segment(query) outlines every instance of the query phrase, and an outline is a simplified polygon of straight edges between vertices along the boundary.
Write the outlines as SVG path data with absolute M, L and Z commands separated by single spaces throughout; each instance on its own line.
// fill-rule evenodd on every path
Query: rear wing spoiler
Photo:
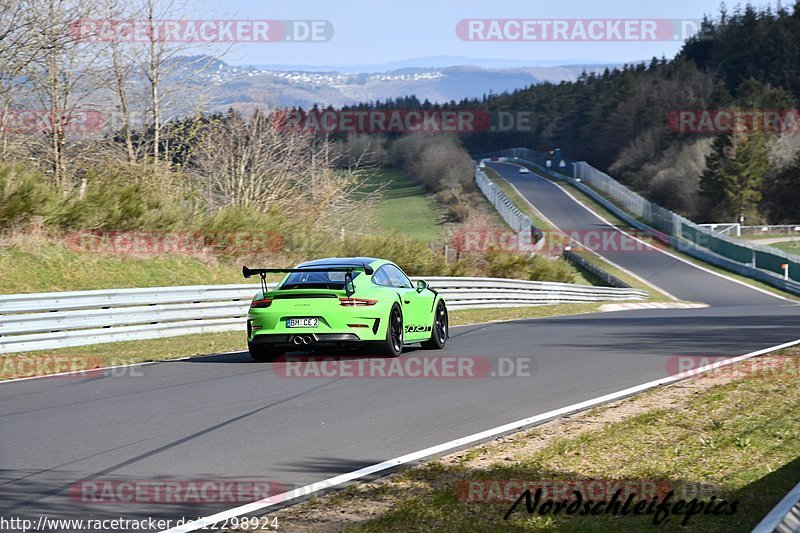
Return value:
M 364 271 L 366 275 L 371 275 L 374 271 L 372 267 L 363 263 L 362 265 L 333 265 L 325 267 L 289 268 L 279 268 L 251 269 L 246 266 L 242 266 L 242 272 L 244 279 L 256 275 L 260 276 L 263 293 L 267 293 L 266 274 L 271 273 L 288 273 L 311 272 L 345 272 L 345 286 L 349 296 L 355 289 L 351 290 L 352 284 L 352 272 L 357 271 Z

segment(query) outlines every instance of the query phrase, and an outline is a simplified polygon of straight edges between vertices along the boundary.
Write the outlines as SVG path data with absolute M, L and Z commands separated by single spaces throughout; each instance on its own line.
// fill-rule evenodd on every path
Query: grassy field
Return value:
M 423 242 L 432 242 L 437 240 L 443 235 L 443 227 L 440 223 L 440 213 L 433 199 L 422 186 L 415 183 L 402 172 L 390 169 L 376 169 L 370 178 L 370 182 L 376 187 L 388 183 L 384 190 L 383 199 L 376 207 L 376 220 L 378 232 L 400 232 Z
M 775 234 L 765 233 L 764 234 L 752 235 L 744 235 L 738 238 L 745 240 L 752 240 L 756 241 L 768 239 L 786 239 L 781 242 L 774 242 L 766 245 L 768 246 L 779 249 L 792 254 L 800 255 L 800 235 Z
M 768 246 L 779 249 L 792 254 L 800 255 L 800 240 L 789 241 L 769 244 Z

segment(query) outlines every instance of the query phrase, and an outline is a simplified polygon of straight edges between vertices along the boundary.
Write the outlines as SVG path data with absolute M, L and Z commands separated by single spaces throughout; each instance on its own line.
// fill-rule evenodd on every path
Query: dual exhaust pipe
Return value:
M 298 335 L 293 338 L 292 342 L 296 345 L 308 345 L 312 343 L 312 337 L 307 335 L 303 336 Z

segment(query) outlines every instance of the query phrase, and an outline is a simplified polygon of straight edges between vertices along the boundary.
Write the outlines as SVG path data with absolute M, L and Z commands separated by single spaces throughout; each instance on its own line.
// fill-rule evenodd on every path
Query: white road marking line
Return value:
M 392 468 L 496 436 L 556 417 L 582 410 L 604 403 L 623 398 L 648 389 L 686 379 L 688 372 L 682 374 L 659 379 L 636 386 L 513 422 L 382 462 L 257 501 L 192 521 L 164 531 L 164 533 L 186 533 L 219 524 L 232 518 L 251 513 L 371 475 Z M 800 339 L 716 362 L 691 371 L 691 376 L 774 351 L 800 344 Z
M 693 267 L 708 273 L 735 283 L 770 296 L 790 302 L 793 304 L 798 305 L 796 301 L 790 299 L 780 295 L 727 276 L 696 264 L 679 256 L 673 254 L 665 250 L 654 246 L 638 238 L 615 226 L 609 221 L 589 207 L 581 202 L 559 184 L 542 176 L 535 171 L 531 172 L 535 174 L 549 183 L 558 188 L 582 207 L 594 215 L 612 228 L 628 236 L 657 251 Z
M 680 299 L 660 287 L 629 270 L 621 266 L 590 248 L 584 248 L 603 260 L 614 266 L 620 270 L 673 300 L 680 301 Z M 501 176 L 517 193 L 530 207 L 540 214 L 543 219 L 550 225 L 568 237 L 567 233 L 562 230 L 555 224 L 542 214 L 533 205 L 509 180 L 501 175 Z M 551 181 L 545 178 L 537 174 L 535 174 L 549 182 Z M 577 201 L 574 197 L 572 200 Z
M 600 311 L 607 312 L 629 310 L 654 309 L 683 309 L 706 308 L 710 306 L 703 303 L 681 302 L 643 302 L 639 303 L 604 304 L 600 306 Z

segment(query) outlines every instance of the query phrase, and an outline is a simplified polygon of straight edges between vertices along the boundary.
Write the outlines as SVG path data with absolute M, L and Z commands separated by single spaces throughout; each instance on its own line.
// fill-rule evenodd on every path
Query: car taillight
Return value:
M 376 304 L 377 300 L 364 299 L 356 298 L 340 298 L 340 305 L 345 306 L 350 306 L 354 307 L 359 306 L 371 306 Z
M 253 300 L 250 305 L 250 308 L 265 308 L 270 306 L 272 301 L 271 299 L 262 299 L 258 300 Z

